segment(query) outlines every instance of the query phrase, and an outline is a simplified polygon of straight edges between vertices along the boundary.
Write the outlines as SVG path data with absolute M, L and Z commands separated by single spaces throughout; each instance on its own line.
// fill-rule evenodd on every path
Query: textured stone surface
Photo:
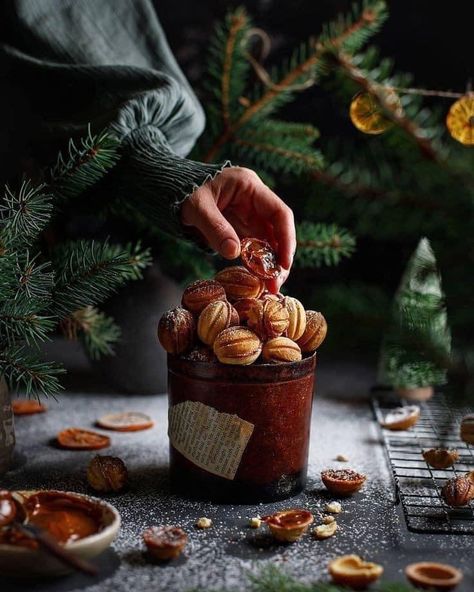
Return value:
M 408 533 L 400 510 L 394 502 L 394 491 L 383 450 L 365 397 L 372 378 L 371 373 L 355 363 L 328 367 L 326 360 L 321 360 L 313 418 L 308 489 L 305 493 L 289 501 L 255 506 L 220 506 L 182 499 L 170 492 L 167 471 L 167 403 L 164 395 L 130 396 L 103 394 L 63 393 L 57 403 L 51 401 L 47 414 L 17 418 L 17 460 L 15 468 L 2 480 L 2 486 L 12 488 L 31 488 L 42 487 L 87 492 L 86 465 L 95 452 L 75 452 L 56 449 L 50 441 L 60 429 L 70 426 L 92 428 L 94 420 L 107 412 L 133 410 L 146 412 L 157 422 L 152 430 L 134 433 L 109 433 L 113 445 L 103 453 L 121 457 L 130 470 L 130 486 L 124 493 L 105 497 L 121 511 L 123 523 L 119 537 L 111 549 L 98 560 L 102 573 L 96 580 L 77 575 L 47 582 L 14 583 L 1 578 L 1 592 L 63 592 L 77 590 L 92 592 L 128 592 L 138 590 L 184 591 L 196 587 L 205 590 L 230 588 L 243 590 L 247 571 L 257 572 L 267 563 L 274 563 L 305 581 L 325 579 L 327 562 L 339 554 L 354 553 L 384 564 L 386 580 L 404 580 L 402 568 L 411 561 L 442 560 L 462 568 L 467 578 L 458 591 L 474 590 L 472 536 L 428 536 Z M 342 502 L 344 512 L 337 517 L 340 528 L 334 537 L 320 542 L 307 533 L 300 542 L 291 545 L 276 545 L 263 535 L 264 531 L 248 528 L 248 518 L 288 507 L 308 508 L 317 515 L 331 498 L 323 491 L 319 476 L 321 468 L 348 468 L 367 473 L 368 481 L 362 492 Z M 183 556 L 174 562 L 160 566 L 148 564 L 144 555 L 141 533 L 147 526 L 173 523 L 188 531 L 190 541 Z M 195 522 L 202 515 L 212 519 L 213 527 L 206 530 L 195 529 Z M 350 462 L 342 463 L 334 460 L 338 454 L 346 455 Z

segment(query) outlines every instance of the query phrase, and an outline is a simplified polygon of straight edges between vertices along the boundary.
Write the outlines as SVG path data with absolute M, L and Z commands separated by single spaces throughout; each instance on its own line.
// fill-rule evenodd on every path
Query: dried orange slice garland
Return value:
M 68 428 L 57 434 L 57 443 L 63 448 L 73 450 L 97 450 L 110 446 L 110 437 L 98 433 L 78 428 Z
M 138 412 L 122 412 L 120 413 L 115 413 L 104 415 L 96 421 L 97 425 L 103 428 L 115 431 L 121 431 L 125 432 L 146 430 L 152 428 L 154 424 L 153 420 L 146 414 Z
M 47 408 L 42 404 L 36 400 L 24 399 L 17 399 L 12 402 L 12 408 L 14 415 L 18 416 L 23 415 L 29 415 L 46 412 Z
M 474 93 L 469 93 L 459 99 L 451 106 L 446 119 L 446 125 L 451 136 L 456 140 L 464 145 L 469 146 L 474 145 Z
M 393 124 L 391 120 L 387 115 L 377 98 L 371 94 L 366 92 L 361 92 L 356 95 L 351 102 L 349 114 L 352 122 L 357 129 L 364 133 L 372 135 L 378 135 L 388 130 Z M 401 112 L 401 104 L 398 96 L 393 90 L 385 90 L 385 99 L 390 106 L 396 111 Z

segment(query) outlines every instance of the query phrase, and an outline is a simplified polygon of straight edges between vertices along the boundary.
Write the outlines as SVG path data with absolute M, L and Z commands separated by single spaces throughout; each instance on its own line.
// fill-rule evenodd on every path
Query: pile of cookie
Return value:
M 276 279 L 281 271 L 277 264 L 275 255 L 268 243 L 257 239 L 242 239 L 241 258 L 244 265 L 227 267 L 217 273 L 214 279 L 195 281 L 184 290 L 181 305 L 164 313 L 158 325 L 158 337 L 161 344 L 168 353 L 175 355 L 185 355 L 197 361 L 218 361 L 225 364 L 249 365 L 260 359 L 264 362 L 295 362 L 301 360 L 304 354 L 313 353 L 326 338 L 327 326 L 324 316 L 319 312 L 304 309 L 300 301 L 293 297 L 270 293 L 266 289 L 266 281 Z

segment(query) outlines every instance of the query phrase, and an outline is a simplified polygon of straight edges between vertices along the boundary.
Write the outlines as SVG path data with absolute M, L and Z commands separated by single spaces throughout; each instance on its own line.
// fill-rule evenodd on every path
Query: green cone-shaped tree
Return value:
M 449 365 L 451 350 L 451 336 L 448 324 L 444 296 L 435 256 L 428 239 L 422 238 L 409 261 L 394 299 L 389 326 L 385 336 L 380 359 L 379 372 L 379 382 L 391 386 L 405 394 L 416 389 L 431 387 L 442 384 L 446 381 L 446 369 Z

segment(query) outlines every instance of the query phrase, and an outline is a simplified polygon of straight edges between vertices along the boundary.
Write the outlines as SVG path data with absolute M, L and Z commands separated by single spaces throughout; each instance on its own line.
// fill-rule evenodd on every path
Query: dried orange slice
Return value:
M 146 414 L 138 412 L 122 412 L 120 413 L 114 413 L 105 415 L 96 421 L 97 425 L 103 428 L 116 431 L 139 431 L 151 428 L 154 424 L 153 420 Z
M 335 559 L 329 563 L 328 570 L 333 580 L 336 584 L 345 586 L 357 590 L 366 588 L 373 582 L 380 578 L 383 572 L 383 566 L 362 560 L 359 556 L 353 554 L 341 556 Z
M 446 119 L 446 125 L 451 136 L 456 140 L 464 145 L 469 146 L 474 145 L 474 93 L 470 93 L 460 98 L 451 106 Z
M 86 430 L 79 428 L 69 428 L 58 433 L 57 438 L 58 443 L 62 448 L 74 450 L 95 450 L 105 448 L 110 446 L 110 437 L 91 431 Z
M 301 509 L 292 509 L 277 512 L 269 516 L 261 518 L 269 527 L 271 532 L 275 539 L 284 542 L 294 542 L 302 536 L 314 519 L 313 514 L 307 510 Z
M 392 127 L 393 123 L 385 113 L 382 107 L 376 97 L 369 93 L 361 92 L 356 95 L 351 102 L 349 115 L 352 122 L 357 129 L 362 132 L 371 135 L 377 135 L 382 133 Z M 401 110 L 401 104 L 397 94 L 393 91 L 387 89 L 385 97 L 387 101 L 394 109 Z
M 277 262 L 275 253 L 269 243 L 263 240 L 252 238 L 245 238 L 241 240 L 241 259 L 247 269 L 252 273 L 258 277 L 265 280 L 275 279 L 280 275 L 281 269 Z
M 24 399 L 17 399 L 12 402 L 12 408 L 15 415 L 28 415 L 46 412 L 47 408 L 36 400 Z

